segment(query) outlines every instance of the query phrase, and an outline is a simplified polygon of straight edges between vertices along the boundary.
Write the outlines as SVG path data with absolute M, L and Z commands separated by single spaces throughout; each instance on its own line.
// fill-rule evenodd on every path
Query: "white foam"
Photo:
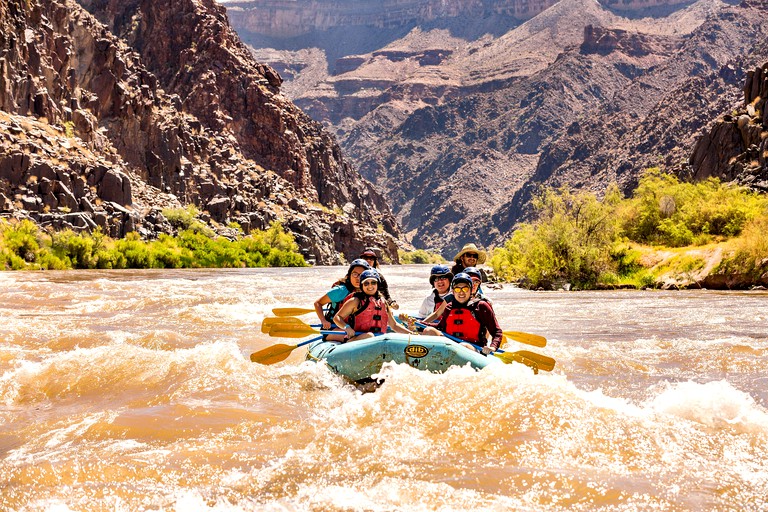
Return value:
M 714 429 L 732 428 L 740 432 L 768 432 L 768 412 L 756 403 L 750 395 L 735 388 L 726 381 L 722 380 L 705 383 L 699 383 L 691 381 L 667 384 L 666 389 L 653 399 L 649 406 L 655 411 L 686 419 Z

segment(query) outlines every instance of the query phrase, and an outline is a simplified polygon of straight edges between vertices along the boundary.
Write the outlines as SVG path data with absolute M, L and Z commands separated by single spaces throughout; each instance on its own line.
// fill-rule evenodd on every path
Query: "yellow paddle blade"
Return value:
M 515 341 L 526 344 L 538 347 L 545 347 L 547 343 L 546 338 L 542 336 L 528 333 L 515 331 L 503 331 L 503 335 Z
M 320 330 L 315 329 L 308 325 L 301 323 L 303 324 L 276 324 L 272 325 L 269 331 L 269 336 L 275 337 L 294 338 L 300 338 L 315 334 L 321 334 Z
M 280 362 L 286 359 L 297 346 L 295 345 L 277 344 L 262 350 L 255 352 L 250 355 L 250 361 L 258 363 L 268 365 Z
M 262 323 L 261 330 L 262 333 L 269 333 L 271 327 L 278 324 L 282 325 L 287 324 L 297 324 L 306 325 L 304 322 L 297 318 L 293 317 L 265 317 Z
M 493 353 L 494 355 L 508 364 L 512 362 L 518 362 L 526 365 L 534 369 L 535 373 L 539 370 L 550 371 L 554 369 L 556 361 L 550 357 L 528 351 L 518 351 L 514 352 Z
M 275 316 L 282 317 L 300 316 L 301 315 L 311 313 L 316 311 L 314 309 L 300 308 L 286 307 L 288 308 L 276 308 L 272 309 L 272 312 Z

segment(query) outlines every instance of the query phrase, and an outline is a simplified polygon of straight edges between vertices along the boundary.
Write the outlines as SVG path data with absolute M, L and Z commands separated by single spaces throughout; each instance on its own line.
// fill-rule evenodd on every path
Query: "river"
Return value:
M 492 365 L 480 372 L 460 367 L 438 376 L 403 366 L 385 367 L 386 382 L 375 393 L 363 393 L 317 364 L 303 361 L 305 350 L 297 348 L 285 362 L 267 366 L 249 362 L 248 354 L 276 343 L 296 343 L 260 333 L 260 321 L 278 306 L 309 307 L 345 269 L 329 267 L 297 269 L 25 272 L 0 272 L 0 511 L 249 511 L 566 511 L 681 511 L 768 510 L 768 292 L 689 291 L 531 292 L 509 286 L 487 290 L 503 328 L 545 335 L 549 344 L 542 349 L 510 343 L 513 349 L 535 350 L 558 360 L 554 372 L 536 374 L 520 364 Z M 403 310 L 416 310 L 428 290 L 428 266 L 385 266 L 382 270 Z

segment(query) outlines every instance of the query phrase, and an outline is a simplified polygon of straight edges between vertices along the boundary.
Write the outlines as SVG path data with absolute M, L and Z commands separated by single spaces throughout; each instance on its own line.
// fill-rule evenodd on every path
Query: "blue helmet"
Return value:
M 482 281 L 482 275 L 480 271 L 475 267 L 467 267 L 462 270 L 462 272 L 467 274 L 471 277 L 476 277 Z
M 452 281 L 451 286 L 453 289 L 456 285 L 460 283 L 464 283 L 468 285 L 471 290 L 473 283 L 470 275 L 464 272 L 461 272 L 456 274 Z
M 429 280 L 430 285 L 434 285 L 435 279 L 439 277 L 446 277 L 450 280 L 454 279 L 453 278 L 453 274 L 450 269 L 449 265 L 439 264 L 432 267 Z
M 371 268 L 369 264 L 363 259 L 358 258 L 358 259 L 353 260 L 350 265 L 348 271 L 348 275 L 349 275 L 354 267 L 361 267 L 365 269 L 365 270 L 369 270 Z
M 367 280 L 375 279 L 377 283 L 380 283 L 380 275 L 377 270 L 373 269 L 368 269 L 363 272 L 360 277 L 360 282 L 361 284 Z

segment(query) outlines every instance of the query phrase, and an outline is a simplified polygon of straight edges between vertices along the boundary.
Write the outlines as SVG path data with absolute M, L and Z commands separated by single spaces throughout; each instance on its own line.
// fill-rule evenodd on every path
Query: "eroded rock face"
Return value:
M 728 181 L 735 181 L 758 190 L 768 191 L 768 113 L 765 109 L 768 105 L 768 61 L 761 66 L 748 71 L 743 88 L 743 103 L 733 111 L 722 116 L 698 141 L 690 157 L 693 178 L 700 180 L 713 176 Z
M 369 245 L 384 247 L 385 256 L 396 261 L 397 226 L 382 197 L 346 163 L 333 139 L 280 94 L 281 79 L 274 70 L 253 60 L 228 25 L 222 8 L 211 1 L 145 2 L 82 1 L 93 15 L 72 0 L 11 0 L 0 5 L 0 205 L 7 215 L 26 217 L 58 227 L 90 229 L 98 225 L 114 237 L 135 229 L 148 238 L 171 228 L 157 217 L 161 208 L 196 204 L 217 227 L 236 220 L 246 230 L 265 227 L 277 219 L 295 233 L 304 255 L 321 263 L 335 263 Z

